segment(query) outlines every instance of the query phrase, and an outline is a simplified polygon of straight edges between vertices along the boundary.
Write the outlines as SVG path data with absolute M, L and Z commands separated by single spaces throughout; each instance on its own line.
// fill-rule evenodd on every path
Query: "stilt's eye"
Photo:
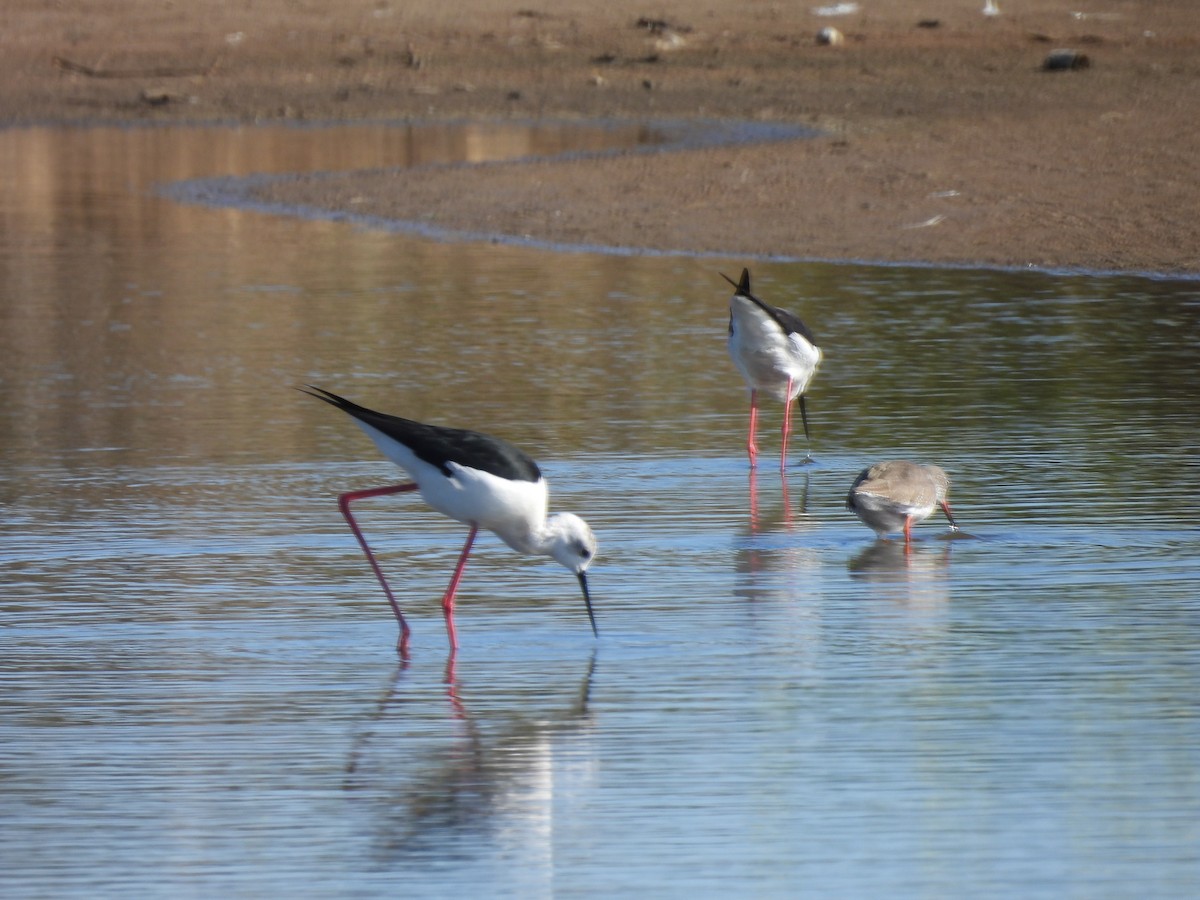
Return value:
M 591 558 L 592 553 L 584 544 L 579 544 L 577 547 L 577 551 L 582 559 L 586 560 Z

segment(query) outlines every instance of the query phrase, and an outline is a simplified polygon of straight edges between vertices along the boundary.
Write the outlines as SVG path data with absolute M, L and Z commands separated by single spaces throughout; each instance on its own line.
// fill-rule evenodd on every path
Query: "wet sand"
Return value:
M 819 2 L 796 4 L 664 0 L 651 6 L 620 0 L 606 4 L 344 0 L 332 16 L 325 5 L 263 0 L 248 8 L 203 1 L 168 8 L 148 0 L 66 0 L 53 6 L 24 0 L 7 5 L 0 58 L 0 120 L 10 123 L 443 119 L 737 119 L 800 124 L 820 129 L 820 138 L 659 154 L 369 174 L 328 182 L 297 181 L 273 189 L 271 199 L 424 222 L 444 229 L 486 230 L 556 242 L 744 255 L 1200 273 L 1200 6 L 1188 0 L 1000 0 L 1000 16 L 984 16 L 982 0 L 864 1 L 852 15 L 818 16 Z M 1087 67 L 1045 72 L 1041 63 L 1059 47 L 1087 57 Z M 816 32 L 826 26 L 840 29 L 844 43 L 820 46 Z

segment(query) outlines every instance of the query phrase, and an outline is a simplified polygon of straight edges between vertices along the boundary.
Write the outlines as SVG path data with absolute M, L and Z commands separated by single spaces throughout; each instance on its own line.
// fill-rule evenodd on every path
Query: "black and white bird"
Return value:
M 744 267 L 739 283 L 721 274 L 736 289 L 730 301 L 728 351 L 750 390 L 750 420 L 747 447 L 751 468 L 757 467 L 758 449 L 756 441 L 758 406 L 758 392 L 762 391 L 785 404 L 780 460 L 780 470 L 786 469 L 786 455 L 791 426 L 791 404 L 798 397 L 806 441 L 810 440 L 804 396 L 822 358 L 822 352 L 804 323 L 789 311 L 766 304 L 751 293 L 749 272 Z
M 362 547 L 391 604 L 401 628 L 398 649 L 406 656 L 410 630 L 383 574 L 350 510 L 350 503 L 358 499 L 415 490 L 434 509 L 469 526 L 469 534 L 442 602 L 451 649 L 458 647 L 453 618 L 453 601 L 476 534 L 481 528 L 492 532 L 517 552 L 549 556 L 574 573 L 579 581 L 593 632 L 597 633 L 585 572 L 597 553 L 597 542 L 590 527 L 580 517 L 564 512 L 548 517 L 548 486 L 535 461 L 511 443 L 478 432 L 425 424 L 368 409 L 322 389 L 310 386 L 301 391 L 324 401 L 352 416 L 385 456 L 408 473 L 413 482 L 345 493 L 339 496 L 339 506 Z
M 904 534 L 906 544 L 910 543 L 912 526 L 926 520 L 940 505 L 954 531 L 958 529 L 947 500 L 951 481 L 945 471 L 938 466 L 918 464 L 903 460 L 891 460 L 873 465 L 861 472 L 852 486 L 847 497 L 847 508 L 880 537 L 900 531 Z

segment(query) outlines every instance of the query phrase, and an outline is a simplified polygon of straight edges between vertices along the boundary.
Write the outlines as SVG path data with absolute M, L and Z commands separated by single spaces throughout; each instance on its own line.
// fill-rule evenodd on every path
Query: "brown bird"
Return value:
M 875 464 L 861 472 L 852 486 L 847 497 L 847 509 L 855 513 L 861 521 L 876 532 L 879 537 L 902 530 L 907 544 L 912 541 L 911 528 L 929 517 L 939 504 L 950 523 L 951 530 L 958 530 L 947 499 L 950 485 L 949 477 L 942 468 L 930 465 L 921 465 L 902 460 L 892 460 Z

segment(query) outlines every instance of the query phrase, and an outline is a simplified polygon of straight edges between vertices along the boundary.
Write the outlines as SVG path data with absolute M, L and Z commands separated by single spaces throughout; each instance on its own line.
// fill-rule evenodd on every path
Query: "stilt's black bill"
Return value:
M 581 586 L 591 626 L 593 630 L 594 636 L 598 637 L 598 632 L 593 612 L 586 576 L 586 572 L 582 571 L 576 574 Z

